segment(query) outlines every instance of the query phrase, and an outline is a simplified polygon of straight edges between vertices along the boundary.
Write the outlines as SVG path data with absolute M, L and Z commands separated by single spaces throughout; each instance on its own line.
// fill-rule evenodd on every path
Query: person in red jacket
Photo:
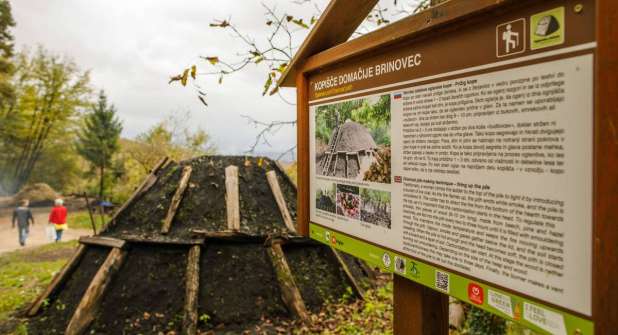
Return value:
M 63 199 L 55 199 L 55 205 L 52 209 L 49 216 L 49 224 L 53 224 L 56 232 L 56 237 L 55 242 L 59 242 L 62 238 L 63 233 L 68 227 L 66 222 L 67 214 L 67 209 L 63 205 Z

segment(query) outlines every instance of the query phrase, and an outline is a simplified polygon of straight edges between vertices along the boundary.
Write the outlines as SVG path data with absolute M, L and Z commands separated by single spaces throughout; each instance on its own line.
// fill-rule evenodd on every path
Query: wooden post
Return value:
M 172 223 L 185 191 L 188 185 L 192 171 L 191 165 L 186 165 L 183 169 L 181 178 L 179 182 L 179 185 L 172 199 L 169 207 L 166 216 L 163 221 L 161 231 L 162 234 L 166 234 L 170 231 Z
M 120 239 L 102 236 L 95 236 L 91 237 L 85 236 L 79 237 L 79 242 L 82 244 L 96 245 L 101 246 L 114 248 L 118 248 L 120 249 L 124 247 L 126 242 L 124 240 Z
M 200 273 L 200 254 L 201 248 L 198 244 L 190 248 L 188 256 L 186 275 L 185 300 L 183 324 L 183 334 L 188 335 L 195 335 L 197 330 L 198 314 L 199 279 Z
M 94 218 L 94 217 L 91 206 L 90 205 L 89 199 L 86 192 L 84 192 L 83 195 L 85 199 L 87 208 L 88 210 L 89 216 L 91 223 L 93 231 L 93 235 L 95 235 L 97 234 L 96 225 Z
M 449 326 L 448 323 L 448 296 L 416 283 L 412 281 L 397 275 L 393 275 L 394 285 L 394 335 L 448 335 Z
M 304 321 L 308 321 L 309 319 L 307 310 L 299 290 L 296 284 L 280 244 L 273 244 L 269 249 L 269 255 L 277 276 L 278 281 L 280 285 L 282 295 L 282 299 L 290 311 L 299 318 Z
M 74 253 L 71 258 L 62 268 L 59 272 L 55 274 L 51 282 L 47 287 L 32 304 L 27 311 L 26 315 L 30 317 L 35 316 L 38 312 L 44 301 L 48 299 L 68 278 L 74 271 L 85 252 L 86 246 L 80 244 Z
M 616 103 L 618 99 L 618 2 L 614 0 L 598 0 L 596 4 L 596 34 L 598 45 L 595 58 L 595 121 L 594 144 L 594 196 L 593 217 L 594 221 L 593 236 L 593 263 L 592 310 L 594 318 L 596 334 L 615 334 L 617 330 L 616 322 L 618 316 L 618 250 L 618 175 L 615 171 L 618 166 L 618 109 Z M 584 7 L 583 11 L 591 9 Z
M 309 223 L 310 185 L 309 166 L 310 162 L 309 151 L 309 117 L 308 94 L 308 81 L 303 71 L 298 70 L 296 78 L 297 98 L 297 203 L 297 226 L 299 235 L 309 236 Z
M 274 197 L 282 215 L 284 222 L 286 226 L 291 232 L 296 233 L 296 228 L 293 223 L 292 219 L 287 207 L 286 201 L 283 195 L 279 184 L 277 178 L 276 172 L 273 169 L 265 174 Z
M 330 247 L 330 248 L 337 260 L 340 265 L 343 269 L 346 276 L 352 285 L 352 287 L 356 294 L 362 299 L 364 299 L 364 290 L 360 284 L 359 284 L 354 276 L 351 272 L 347 264 L 343 258 L 337 250 L 332 247 Z
M 127 252 L 114 247 L 108 256 L 97 272 L 89 286 L 85 292 L 70 321 L 64 335 L 80 335 L 86 330 L 94 319 L 104 293 L 114 275 L 122 265 L 126 258 Z
M 225 168 L 226 201 L 227 209 L 227 218 L 228 230 L 235 231 L 240 230 L 239 186 L 238 175 L 238 167 L 232 165 Z

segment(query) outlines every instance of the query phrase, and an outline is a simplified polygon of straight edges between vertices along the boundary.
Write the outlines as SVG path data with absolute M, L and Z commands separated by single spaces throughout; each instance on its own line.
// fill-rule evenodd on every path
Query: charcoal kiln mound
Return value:
M 371 134 L 367 128 L 360 124 L 351 120 L 347 120 L 343 124 L 336 126 L 331 135 L 328 147 L 325 153 L 318 158 L 318 172 L 322 175 L 353 179 L 361 179 L 370 166 L 375 160 L 375 153 L 378 148 Z
M 260 325 L 309 319 L 309 313 L 319 311 L 326 302 L 361 298 L 365 289 L 372 285 L 372 270 L 359 260 L 296 234 L 296 188 L 276 162 L 263 158 L 205 156 L 177 163 L 164 159 L 157 165 L 132 196 L 116 213 L 108 225 L 96 236 L 80 238 L 80 245 L 71 259 L 53 279 L 49 287 L 33 302 L 27 313 L 29 317 L 28 334 L 240 334 L 270 331 Z

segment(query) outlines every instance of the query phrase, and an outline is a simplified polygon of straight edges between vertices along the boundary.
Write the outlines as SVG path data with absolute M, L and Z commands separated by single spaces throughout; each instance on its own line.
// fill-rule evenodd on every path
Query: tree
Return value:
M 81 131 L 78 135 L 77 152 L 89 162 L 94 169 L 98 170 L 99 176 L 99 199 L 103 199 L 105 187 L 105 183 L 106 169 L 112 167 L 112 158 L 119 148 L 119 140 L 122 129 L 122 124 L 116 115 L 116 110 L 113 105 L 108 105 L 107 98 L 104 91 L 100 91 L 98 102 L 92 108 L 91 112 L 86 115 L 83 127 Z
M 35 53 L 25 51 L 18 54 L 15 61 L 16 69 L 14 76 L 14 84 L 16 96 L 15 102 L 1 115 L 0 124 L 0 181 L 8 192 L 12 193 L 19 189 L 29 180 L 32 173 L 50 143 L 59 138 L 72 136 L 76 117 L 80 109 L 87 106 L 90 89 L 89 73 L 80 71 L 72 60 L 51 54 L 41 47 Z
M 13 88 L 10 82 L 10 79 L 14 69 L 11 59 L 13 56 L 13 37 L 10 31 L 11 28 L 15 26 L 15 21 L 13 20 L 10 3 L 6 0 L 0 0 L 0 115 L 3 115 L 2 111 L 7 106 L 13 103 L 15 98 Z

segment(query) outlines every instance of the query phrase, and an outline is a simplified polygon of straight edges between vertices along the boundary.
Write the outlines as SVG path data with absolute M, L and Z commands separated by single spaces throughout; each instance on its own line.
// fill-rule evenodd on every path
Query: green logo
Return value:
M 410 272 L 413 278 L 419 278 L 420 276 L 420 271 L 419 271 L 415 262 L 411 262 Z
M 530 27 L 531 49 L 534 50 L 559 45 L 565 42 L 565 7 L 559 7 L 554 9 L 539 13 L 531 17 L 530 22 L 531 26 Z

